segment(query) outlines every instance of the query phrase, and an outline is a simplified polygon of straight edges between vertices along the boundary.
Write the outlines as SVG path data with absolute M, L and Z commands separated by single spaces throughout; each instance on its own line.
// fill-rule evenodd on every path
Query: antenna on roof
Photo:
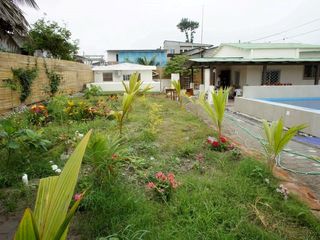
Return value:
M 204 3 L 202 6 L 202 15 L 201 30 L 201 45 L 203 42 L 203 29 L 204 15 Z

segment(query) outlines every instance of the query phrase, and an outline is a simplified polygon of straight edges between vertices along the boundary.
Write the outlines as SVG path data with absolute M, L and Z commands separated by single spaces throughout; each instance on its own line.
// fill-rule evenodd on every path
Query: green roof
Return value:
M 266 62 L 283 63 L 293 63 L 314 62 L 319 62 L 320 64 L 320 58 L 252 58 L 232 57 L 214 57 L 210 58 L 199 58 L 189 59 L 189 61 L 201 63 L 206 63 L 210 62 L 214 63 L 262 63 Z
M 293 49 L 299 48 L 300 49 L 313 49 L 317 48 L 320 49 L 320 45 L 307 44 L 297 43 L 224 43 L 220 45 L 223 46 L 230 46 L 244 49 L 248 50 L 249 49 Z

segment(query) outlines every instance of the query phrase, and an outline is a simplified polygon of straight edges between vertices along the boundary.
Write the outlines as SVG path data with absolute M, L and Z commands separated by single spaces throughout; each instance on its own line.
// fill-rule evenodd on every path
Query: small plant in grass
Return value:
M 134 94 L 135 96 L 143 94 L 147 92 L 153 88 L 149 85 L 145 86 L 147 87 L 142 88 L 143 80 L 142 82 L 139 78 L 139 74 L 137 73 L 132 73 L 130 77 L 129 82 L 127 85 L 125 81 L 122 81 L 123 87 L 124 85 L 125 93 L 130 94 Z
M 153 102 L 150 106 L 149 117 L 149 129 L 152 134 L 156 134 L 159 130 L 159 126 L 163 121 L 162 117 L 161 117 L 160 113 L 162 109 L 162 106 L 158 104 L 154 103 Z
M 97 108 L 93 106 L 91 106 L 87 103 L 83 101 L 77 102 L 72 101 L 68 101 L 68 105 L 67 106 L 64 110 L 67 115 L 69 118 L 69 119 L 78 121 L 83 120 L 93 120 L 96 116 L 100 115 L 100 114 Z
M 271 170 L 272 170 L 281 152 L 294 136 L 300 131 L 307 127 L 305 124 L 297 125 L 292 127 L 286 131 L 285 132 L 282 118 L 277 121 L 275 121 L 270 124 L 269 125 L 267 121 L 263 121 L 263 124 L 265 143 L 263 144 L 267 157 L 268 164 Z
M 29 113 L 29 120 L 33 125 L 42 126 L 46 125 L 49 120 L 48 110 L 47 109 L 43 104 L 35 104 L 31 106 Z
M 222 152 L 234 149 L 234 148 L 233 144 L 229 141 L 228 140 L 226 137 L 221 136 L 217 139 L 213 137 L 208 137 L 207 142 L 212 150 Z
M 115 118 L 118 123 L 118 125 L 120 136 L 122 133 L 123 125 L 124 121 L 128 114 L 134 101 L 134 93 L 129 94 L 125 93 L 124 93 L 121 106 L 121 110 L 117 111 L 111 111 L 111 113 Z
M 217 130 L 219 140 L 222 135 L 222 127 L 224 116 L 226 106 L 229 93 L 229 89 L 224 89 L 220 88 L 217 92 L 213 90 L 211 93 L 213 102 L 213 106 L 211 106 L 208 102 L 205 97 L 205 94 L 201 94 L 199 98 L 198 102 L 207 113 L 211 119 Z
M 183 103 L 182 100 L 182 94 L 181 85 L 179 80 L 174 80 L 171 82 L 176 91 L 178 100 L 180 105 L 181 108 Z
M 67 118 L 67 113 L 64 111 L 65 107 L 68 103 L 68 97 L 64 96 L 60 95 L 62 96 L 56 96 L 50 99 L 50 100 L 48 103 L 47 107 L 49 115 L 52 117 L 54 121 L 58 121 L 61 125 Z
M 36 201 L 34 211 L 29 208 L 26 209 L 13 239 L 19 240 L 32 239 L 46 240 L 44 239 L 66 239 L 69 225 L 78 207 L 83 196 L 83 194 L 79 195 L 75 198 L 74 204 L 69 209 L 69 207 L 77 181 L 83 156 L 90 137 L 91 130 L 83 139 L 77 147 L 65 166 L 60 175 L 41 179 L 40 182 Z
M 169 201 L 171 197 L 172 193 L 179 185 L 177 181 L 175 179 L 175 175 L 172 173 L 168 173 L 167 175 L 160 171 L 156 173 L 147 184 L 147 188 L 153 190 L 153 194 L 154 193 L 156 198 L 165 201 Z
M 96 133 L 91 139 L 88 145 L 88 148 L 85 157 L 86 160 L 92 164 L 93 168 L 93 172 L 96 182 L 98 185 L 108 180 L 112 176 L 116 176 L 118 168 L 125 158 L 126 151 L 124 146 L 122 143 L 122 139 L 117 136 L 107 136 L 100 133 Z
M 86 99 L 89 99 L 90 97 L 97 96 L 101 96 L 103 93 L 103 91 L 101 87 L 100 86 L 90 85 L 90 87 L 85 89 L 84 91 L 84 95 Z

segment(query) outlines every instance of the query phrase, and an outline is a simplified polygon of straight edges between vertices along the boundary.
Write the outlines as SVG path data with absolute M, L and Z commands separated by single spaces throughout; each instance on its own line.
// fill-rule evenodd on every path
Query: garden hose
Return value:
M 262 137 L 258 136 L 248 129 L 239 124 L 236 118 L 231 115 L 226 113 L 226 117 L 234 123 L 245 132 L 252 137 L 259 141 L 261 145 L 265 148 L 265 141 Z M 286 167 L 282 164 L 281 155 L 281 154 L 277 157 L 276 162 L 277 166 L 285 170 L 296 174 L 311 175 L 320 175 L 320 172 L 316 172 L 312 171 L 309 172 L 296 170 Z M 284 152 L 289 153 L 294 155 L 304 157 L 302 158 L 308 159 L 320 164 L 320 160 L 318 160 L 313 157 L 306 155 L 302 153 L 284 149 L 282 152 Z

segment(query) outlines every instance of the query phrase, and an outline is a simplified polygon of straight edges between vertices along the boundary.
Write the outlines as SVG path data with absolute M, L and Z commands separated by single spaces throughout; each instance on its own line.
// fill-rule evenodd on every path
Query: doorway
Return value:
M 220 87 L 224 87 L 222 88 L 228 87 L 230 86 L 231 78 L 231 71 L 229 70 L 222 70 L 220 74 Z

